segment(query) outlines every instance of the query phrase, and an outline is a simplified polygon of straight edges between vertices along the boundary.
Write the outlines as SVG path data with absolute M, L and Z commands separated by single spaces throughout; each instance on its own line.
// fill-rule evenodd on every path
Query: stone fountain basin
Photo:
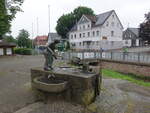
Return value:
M 63 91 L 67 88 L 67 83 L 69 82 L 62 80 L 55 78 L 57 79 L 49 79 L 44 76 L 39 76 L 41 77 L 36 77 L 33 81 L 33 87 L 35 87 L 37 89 L 48 92 L 53 93 L 59 93 Z

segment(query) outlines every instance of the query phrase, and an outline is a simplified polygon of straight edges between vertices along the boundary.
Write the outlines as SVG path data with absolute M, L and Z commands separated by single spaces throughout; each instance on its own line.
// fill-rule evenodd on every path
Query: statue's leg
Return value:
M 53 59 L 53 57 L 51 53 L 48 53 L 48 66 L 51 70 L 52 69 Z
M 44 66 L 44 70 L 47 70 L 48 68 L 48 54 L 46 53 L 44 53 L 45 61 Z
M 52 68 L 53 62 L 53 56 L 51 56 L 50 59 L 49 68 L 54 69 Z

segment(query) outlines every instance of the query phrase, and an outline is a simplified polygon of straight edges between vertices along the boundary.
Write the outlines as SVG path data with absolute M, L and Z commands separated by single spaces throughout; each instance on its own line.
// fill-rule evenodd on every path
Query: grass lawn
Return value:
M 139 80 L 129 75 L 122 74 L 118 72 L 111 70 L 107 69 L 103 69 L 102 72 L 103 76 L 105 76 L 119 79 L 127 80 L 133 83 L 137 83 L 136 84 L 148 87 L 150 87 L 150 82 L 146 82 L 143 80 Z

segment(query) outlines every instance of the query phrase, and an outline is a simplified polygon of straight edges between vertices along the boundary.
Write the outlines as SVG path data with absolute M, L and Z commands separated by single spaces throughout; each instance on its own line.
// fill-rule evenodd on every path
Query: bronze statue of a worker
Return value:
M 57 59 L 56 54 L 55 56 L 55 51 L 54 51 L 57 43 L 58 45 L 59 41 L 57 40 L 54 41 L 54 42 L 47 44 L 46 49 L 44 53 L 45 60 L 44 69 L 44 70 L 48 70 L 46 71 L 54 69 L 52 67 L 54 59 L 54 58 Z

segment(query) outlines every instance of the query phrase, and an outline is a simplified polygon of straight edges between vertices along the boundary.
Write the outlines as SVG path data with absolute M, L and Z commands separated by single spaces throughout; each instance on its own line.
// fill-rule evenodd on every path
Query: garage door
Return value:
M 3 49 L 1 47 L 0 50 L 0 55 L 4 55 Z
M 12 55 L 12 49 L 11 48 L 7 48 L 6 51 L 7 56 L 8 55 Z

